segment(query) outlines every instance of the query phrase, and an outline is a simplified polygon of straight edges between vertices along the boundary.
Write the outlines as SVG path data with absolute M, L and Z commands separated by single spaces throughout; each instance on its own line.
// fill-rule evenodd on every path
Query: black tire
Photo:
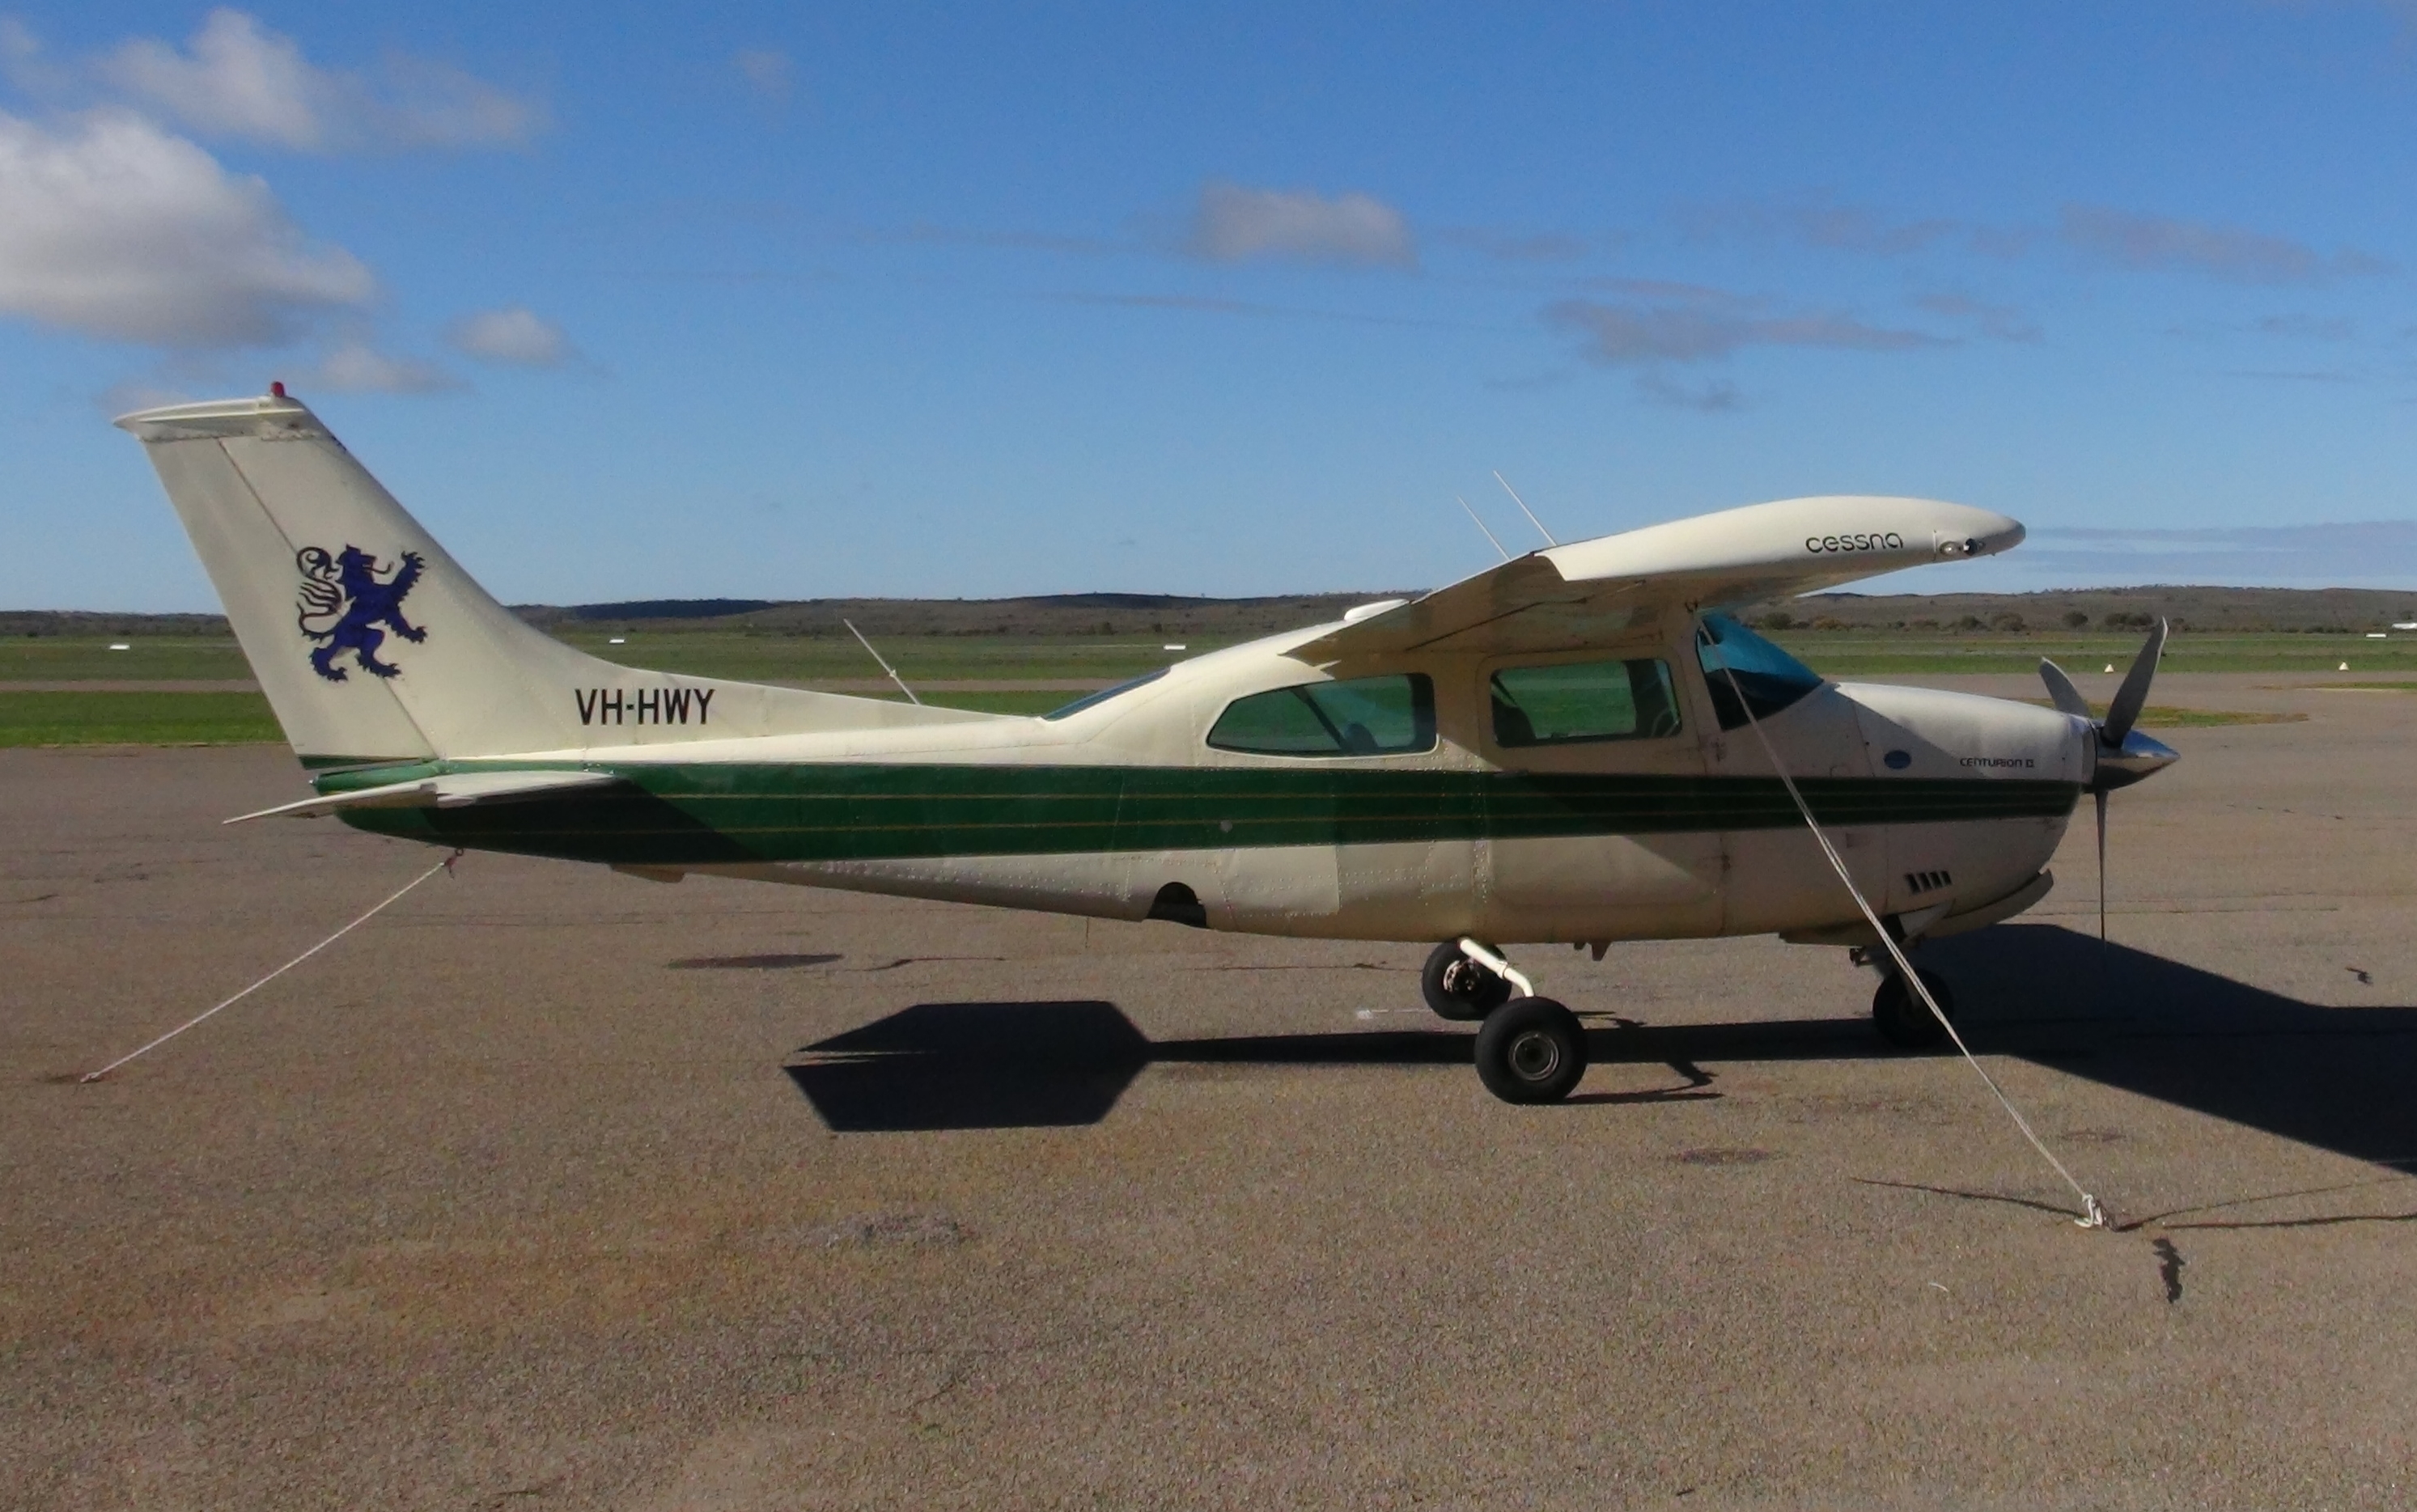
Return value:
M 1482 1081 L 1496 1096 L 1516 1105 L 1559 1102 L 1576 1087 L 1587 1070 L 1587 1045 L 1582 1024 L 1565 1006 L 1552 1000 L 1531 996 L 1513 999 L 1489 1013 L 1475 1040 L 1475 1063 Z
M 1439 944 L 1427 959 L 1421 981 L 1425 1003 L 1437 1016 L 1452 1021 L 1479 1021 L 1509 999 L 1512 988 L 1505 979 L 1465 956 L 1456 941 Z
M 1916 993 L 1908 989 L 1901 975 L 1892 970 L 1876 991 L 1873 1003 L 1874 1022 L 1882 1036 L 1900 1049 L 1920 1050 L 1934 1048 L 1948 1039 L 1946 1030 Z M 1945 979 L 1934 972 L 1917 970 L 1921 980 L 1951 1020 L 1956 1011 L 1953 996 Z

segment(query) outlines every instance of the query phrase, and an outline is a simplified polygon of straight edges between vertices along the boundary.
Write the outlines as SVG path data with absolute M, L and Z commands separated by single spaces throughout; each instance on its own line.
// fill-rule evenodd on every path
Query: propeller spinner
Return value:
M 2053 661 L 2043 658 L 2038 669 L 2054 704 L 2060 711 L 2090 721 L 2096 735 L 2095 762 L 2090 786 L 2095 810 L 2099 880 L 2099 920 L 2102 942 L 2106 938 L 2105 875 L 2108 793 L 2141 780 L 2178 760 L 2178 752 L 2134 729 L 2145 703 L 2168 633 L 2168 624 L 2161 619 L 2145 642 L 2121 685 L 2103 721 L 2094 717 L 2087 702 L 2067 674 Z

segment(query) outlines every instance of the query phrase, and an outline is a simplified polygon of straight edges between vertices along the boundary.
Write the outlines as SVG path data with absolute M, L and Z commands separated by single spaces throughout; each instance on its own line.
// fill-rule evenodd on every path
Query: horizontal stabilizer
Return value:
M 359 809 L 459 808 L 543 798 L 616 784 L 624 779 L 608 773 L 569 771 L 524 771 L 463 773 L 384 785 L 303 800 L 236 817 L 222 822 L 230 824 L 266 817 L 317 817 Z

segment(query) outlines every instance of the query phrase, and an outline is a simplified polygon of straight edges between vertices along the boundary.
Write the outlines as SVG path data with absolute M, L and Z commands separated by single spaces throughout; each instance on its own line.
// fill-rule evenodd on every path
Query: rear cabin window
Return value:
M 1499 669 L 1491 676 L 1490 688 L 1495 743 L 1506 748 L 1614 740 L 1661 738 L 1679 733 L 1681 724 L 1669 664 L 1654 658 Z
M 1429 676 L 1412 673 L 1300 685 L 1245 697 L 1229 703 L 1208 733 L 1208 745 L 1220 749 L 1263 755 L 1299 757 L 1345 757 L 1405 754 L 1431 750 L 1436 743 L 1433 687 Z

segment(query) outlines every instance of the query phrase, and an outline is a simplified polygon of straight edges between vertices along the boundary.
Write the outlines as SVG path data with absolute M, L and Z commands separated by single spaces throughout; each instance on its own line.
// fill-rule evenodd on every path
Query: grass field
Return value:
M 0 691 L 0 746 L 220 743 L 281 739 L 262 698 L 236 692 Z M 2138 635 L 1858 630 L 1783 631 L 1774 638 L 1825 674 L 1847 677 L 2030 673 L 2045 655 L 2080 675 L 2126 667 L 2139 645 Z M 875 643 L 909 683 L 1080 680 L 1103 685 L 1216 646 L 1195 640 L 1179 652 L 1130 636 L 1115 637 L 889 636 Z M 607 632 L 572 629 L 561 638 L 578 648 L 630 666 L 744 681 L 825 682 L 877 678 L 880 669 L 852 639 L 719 629 L 631 631 L 616 645 Z M 107 638 L 47 636 L 0 638 L 0 681 L 167 682 L 246 679 L 250 670 L 230 636 L 129 638 L 119 652 Z M 2360 634 L 2178 634 L 2167 643 L 2168 671 L 2332 673 L 2347 661 L 2354 673 L 2417 676 L 2417 635 L 2375 642 Z M 1003 688 L 926 693 L 926 702 L 989 712 L 1038 715 L 1072 700 L 1074 692 Z M 2143 721 L 2153 728 L 2242 722 L 2269 717 L 2152 708 Z M 2417 681 L 2364 681 L 2335 685 L 2417 691 Z
M 2043 655 L 2076 673 L 2127 665 L 2141 643 L 2138 635 L 1793 630 L 1772 637 L 1820 672 L 1837 676 L 2029 673 Z M 939 680 L 1121 679 L 1218 645 L 1192 640 L 1184 652 L 1166 652 L 1160 642 L 1122 638 L 930 636 L 884 638 L 875 644 L 910 683 Z M 617 646 L 602 632 L 570 631 L 561 638 L 581 650 L 628 666 L 748 681 L 821 681 L 877 677 L 880 670 L 853 640 L 714 630 L 631 633 Z M 174 637 L 130 641 L 129 651 L 112 651 L 101 638 L 13 637 L 0 641 L 0 680 L 209 680 L 248 678 L 250 671 L 231 637 Z M 2360 634 L 2176 634 L 2167 644 L 2166 666 L 2172 671 L 2293 673 L 2333 672 L 2346 660 L 2356 673 L 2417 674 L 2417 634 L 2376 642 Z
M 2121 673 L 2139 651 L 2142 634 L 2080 635 L 1989 633 L 1787 631 L 1771 637 L 1820 672 L 1836 677 L 2006 673 L 2029 673 L 2044 656 L 2073 673 L 2096 672 L 2110 663 Z M 2162 667 L 2173 672 L 2331 673 L 2346 661 L 2354 672 L 2417 673 L 2417 633 L 2377 642 L 2361 635 L 2303 634 L 2177 634 L 2168 640 Z
M 250 678 L 251 672 L 232 636 L 163 637 L 155 639 L 114 638 L 130 648 L 123 652 L 110 651 L 111 638 L 11 636 L 0 640 L 0 682 L 21 681 L 159 680 L 222 680 Z
M 1188 642 L 1186 652 L 1165 652 L 1161 642 L 1132 639 L 935 637 L 888 637 L 875 644 L 910 683 L 934 680 L 1124 679 L 1180 657 L 1216 648 L 1207 642 Z M 653 670 L 749 681 L 814 681 L 880 677 L 880 669 L 854 640 L 707 630 L 632 635 L 616 646 L 602 632 L 563 634 L 565 642 L 600 658 Z M 106 639 L 55 637 L 0 639 L 0 682 L 123 680 L 157 681 L 244 679 L 251 673 L 232 637 L 128 640 L 129 651 L 112 651 Z
M 874 643 L 881 654 L 910 683 L 947 680 L 1124 679 L 1217 645 L 1191 640 L 1183 651 L 1166 652 L 1163 642 L 1125 637 L 1102 638 L 884 637 Z M 853 639 L 705 631 L 629 635 L 626 644 L 613 645 L 603 635 L 571 632 L 559 637 L 579 649 L 606 659 L 653 670 L 749 681 L 815 681 L 880 677 L 880 668 Z
M 283 739 L 264 697 L 253 692 L 0 692 L 0 746 L 243 744 Z

